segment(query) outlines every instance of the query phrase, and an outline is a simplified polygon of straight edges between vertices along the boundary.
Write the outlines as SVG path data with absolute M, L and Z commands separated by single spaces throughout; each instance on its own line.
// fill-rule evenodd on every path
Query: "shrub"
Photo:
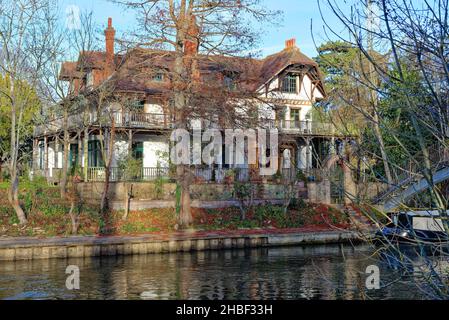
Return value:
M 290 201 L 289 209 L 296 210 L 302 210 L 308 208 L 308 204 L 302 199 L 292 198 L 291 203 Z
M 264 226 L 270 221 L 270 225 L 275 225 L 280 228 L 293 228 L 300 227 L 304 225 L 304 220 L 301 213 L 299 214 L 285 213 L 283 207 L 277 206 L 267 205 L 269 206 L 261 206 L 257 207 L 255 211 L 254 218 L 258 221 L 259 225 Z
M 160 200 L 163 198 L 164 194 L 164 189 L 165 179 L 162 175 L 158 175 L 154 183 L 154 191 L 156 200 Z M 161 166 L 159 160 L 157 163 L 157 172 L 160 172 Z
M 9 219 L 9 224 L 13 225 L 14 224 L 18 224 L 19 222 L 18 218 L 17 218 L 16 214 L 13 214 Z

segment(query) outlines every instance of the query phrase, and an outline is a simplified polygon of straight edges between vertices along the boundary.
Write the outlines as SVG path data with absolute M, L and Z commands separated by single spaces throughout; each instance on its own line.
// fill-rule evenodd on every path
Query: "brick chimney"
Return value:
M 199 32 L 199 28 L 196 22 L 196 18 L 193 14 L 191 20 L 189 23 L 189 28 L 187 34 L 187 40 L 185 40 L 184 45 L 184 51 L 186 55 L 195 55 L 199 50 L 199 44 L 198 40 Z
M 296 45 L 296 39 L 294 38 L 291 39 L 287 40 L 286 41 L 285 43 L 286 49 L 290 49 L 298 47 Z
M 106 30 L 105 28 L 104 35 L 105 33 L 106 51 L 106 56 L 108 61 L 113 61 L 114 57 L 114 49 L 115 35 L 116 31 L 115 30 L 112 26 L 112 19 L 110 16 L 108 19 L 108 26 Z

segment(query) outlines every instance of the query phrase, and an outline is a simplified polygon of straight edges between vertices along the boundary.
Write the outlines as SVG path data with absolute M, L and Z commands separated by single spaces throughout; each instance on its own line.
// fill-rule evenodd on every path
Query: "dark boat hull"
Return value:
M 379 247 L 389 248 L 398 246 L 402 249 L 403 248 L 414 250 L 424 250 L 428 254 L 438 254 L 443 253 L 447 254 L 449 251 L 449 239 L 446 234 L 438 232 L 425 232 L 417 230 L 413 233 L 408 233 L 405 236 L 406 230 L 401 230 L 388 228 L 384 228 L 383 230 L 377 232 L 373 240 L 374 244 Z

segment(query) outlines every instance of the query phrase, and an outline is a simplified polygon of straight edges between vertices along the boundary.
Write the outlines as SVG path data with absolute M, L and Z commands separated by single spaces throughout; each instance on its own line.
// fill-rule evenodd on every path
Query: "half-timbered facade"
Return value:
M 168 167 L 168 161 L 165 156 L 169 151 L 169 136 L 175 120 L 167 97 L 170 93 L 170 72 L 174 62 L 173 52 L 167 51 L 134 49 L 124 54 L 114 54 L 114 42 L 115 32 L 110 18 L 105 33 L 106 50 L 102 52 L 81 52 L 77 62 L 64 62 L 59 78 L 69 84 L 73 101 L 81 96 L 89 103 L 81 109 L 72 109 L 67 118 L 56 114 L 34 129 L 34 171 L 56 181 L 63 166 L 62 137 L 65 129 L 70 133 L 69 166 L 81 167 L 86 181 L 101 179 L 105 164 L 103 150 L 108 147 L 107 137 L 101 129 L 113 125 L 115 129 L 111 179 L 120 179 L 118 168 L 121 160 L 130 154 L 142 162 L 142 179 L 150 180 Z M 330 145 L 338 135 L 334 131 L 333 126 L 313 118 L 313 103 L 325 98 L 324 86 L 317 63 L 303 54 L 294 39 L 286 41 L 285 50 L 262 59 L 236 58 L 221 56 L 204 56 L 197 53 L 197 76 L 206 87 L 207 82 L 218 83 L 223 89 L 232 91 L 237 87 L 253 94 L 259 102 L 258 113 L 259 125 L 278 129 L 280 133 L 280 167 L 287 167 L 293 163 L 296 168 L 304 171 L 318 168 L 330 149 Z M 111 94 L 115 96 L 106 109 L 99 110 L 98 99 Z M 208 180 L 222 175 L 206 173 L 198 173 Z M 223 111 L 217 106 L 217 122 Z M 186 50 L 192 50 L 192 45 L 186 45 Z M 193 50 L 198 50 L 198 46 L 193 43 Z M 219 170 L 224 168 L 210 168 Z

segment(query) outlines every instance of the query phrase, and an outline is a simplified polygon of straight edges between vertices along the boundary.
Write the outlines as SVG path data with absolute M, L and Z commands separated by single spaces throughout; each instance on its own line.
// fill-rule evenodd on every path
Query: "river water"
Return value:
M 250 250 L 203 252 L 160 255 L 128 256 L 58 260 L 44 260 L 9 262 L 0 262 L 0 299 L 232 299 L 394 299 L 423 298 L 410 279 L 404 276 L 401 270 L 395 270 L 379 257 L 370 246 L 328 245 L 281 248 L 266 248 Z M 367 290 L 365 284 L 367 277 L 366 270 L 371 264 L 380 267 L 381 290 Z M 80 271 L 80 290 L 69 291 L 66 287 L 66 269 L 67 265 L 77 265 Z

